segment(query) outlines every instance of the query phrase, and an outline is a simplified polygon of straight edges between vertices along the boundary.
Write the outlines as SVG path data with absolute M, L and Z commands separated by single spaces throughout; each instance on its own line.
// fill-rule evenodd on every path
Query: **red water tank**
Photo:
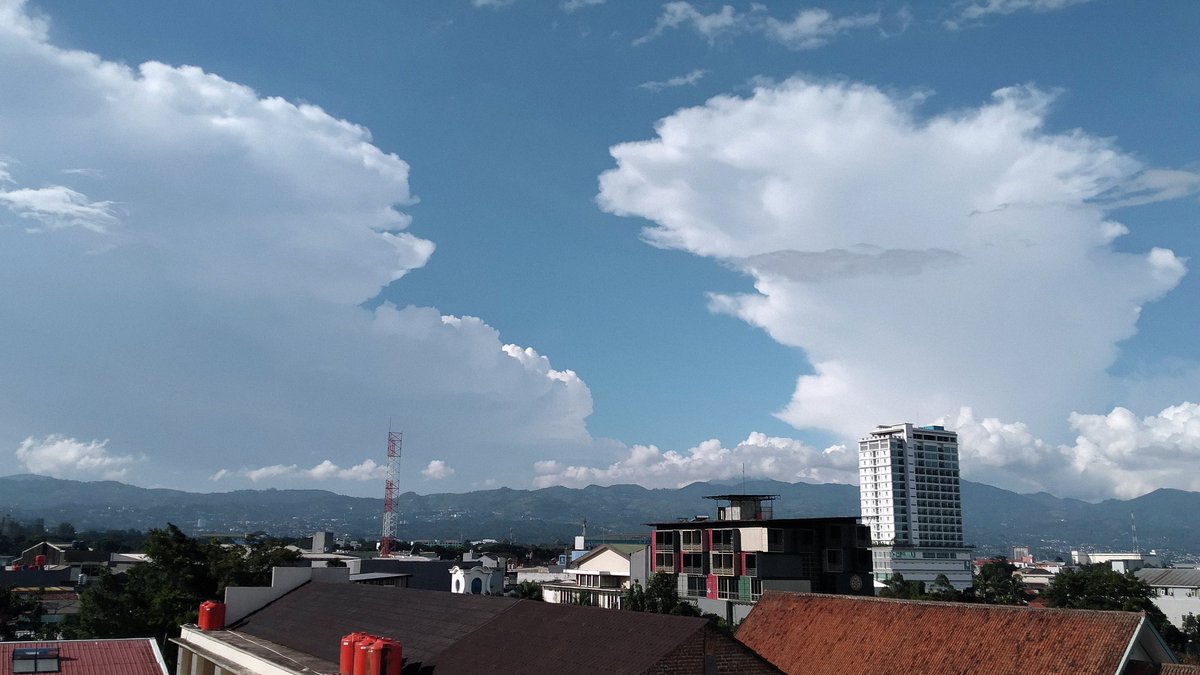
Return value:
M 199 614 L 198 623 L 200 630 L 204 631 L 221 630 L 225 628 L 225 604 L 213 601 L 203 601 L 199 607 Z
M 368 675 L 368 656 L 367 651 L 369 646 L 375 642 L 378 638 L 364 634 L 355 647 L 355 652 L 352 675 Z
M 38 568 L 44 568 L 46 564 L 46 556 L 43 554 L 39 554 L 35 556 L 34 565 Z
M 360 632 L 354 632 L 345 636 L 341 640 L 339 670 L 339 675 L 353 675 L 354 661 L 358 643 L 366 635 Z
M 398 642 L 386 638 L 382 638 L 368 646 L 368 662 L 367 671 L 368 675 L 400 675 L 403 663 L 401 647 Z

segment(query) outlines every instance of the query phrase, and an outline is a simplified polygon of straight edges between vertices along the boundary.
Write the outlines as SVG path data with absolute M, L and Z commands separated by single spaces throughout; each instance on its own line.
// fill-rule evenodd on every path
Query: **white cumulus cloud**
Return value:
M 30 437 L 21 442 L 15 452 L 17 460 L 28 472 L 51 477 L 82 480 L 116 480 L 125 478 L 129 470 L 138 460 L 132 455 L 112 455 L 107 448 L 108 441 L 91 440 L 87 442 L 57 434 L 53 434 L 40 439 Z
M 654 27 L 650 32 L 634 41 L 635 45 L 644 44 L 659 37 L 669 30 L 688 28 L 711 44 L 739 34 L 757 34 L 793 50 L 814 49 L 825 45 L 833 38 L 850 31 L 878 27 L 882 19 L 881 13 L 836 16 L 828 10 L 820 8 L 801 9 L 789 19 L 779 19 L 767 14 L 765 6 L 754 3 L 748 12 L 738 12 L 732 5 L 724 5 L 717 11 L 705 13 L 688 1 L 677 1 L 664 4 Z
M 795 439 L 772 437 L 754 431 L 743 441 L 732 448 L 726 448 L 716 439 L 705 441 L 683 452 L 671 450 L 664 451 L 653 445 L 635 445 L 627 449 L 627 454 L 606 467 L 565 464 L 556 460 L 542 460 L 534 463 L 535 485 L 542 487 L 553 485 L 580 487 L 591 484 L 608 485 L 623 483 L 634 483 L 648 487 L 679 487 L 698 481 L 730 479 L 744 475 L 754 478 L 763 477 L 787 481 L 857 483 L 857 452 L 839 444 L 820 450 Z
M 1175 287 L 1185 272 L 1185 263 L 1166 248 L 1124 253 L 1112 243 L 1129 229 L 1109 216 L 1132 193 L 1147 201 L 1179 196 L 1196 176 L 1155 173 L 1105 139 L 1077 130 L 1051 133 L 1043 125 L 1054 94 L 1027 87 L 1005 88 L 977 108 L 922 115 L 929 94 L 901 96 L 861 84 L 795 79 L 758 89 L 749 97 L 720 96 L 699 107 L 683 109 L 657 123 L 657 139 L 612 147 L 617 167 L 601 175 L 598 202 L 608 212 L 650 220 L 642 235 L 651 245 L 685 250 L 742 270 L 753 278 L 757 293 L 710 295 L 712 310 L 739 317 L 807 355 L 813 371 L 799 375 L 794 396 L 777 416 L 799 428 L 821 428 L 855 439 L 879 423 L 952 417 L 965 405 L 996 419 L 1020 419 L 1035 429 L 1061 429 L 1069 412 L 1100 406 L 1123 386 L 1107 373 L 1121 341 L 1135 334 L 1139 308 Z
M 1084 498 L 1108 497 L 1131 498 L 1162 488 L 1200 491 L 1200 478 L 1194 470 L 1200 461 L 1200 405 L 1186 402 L 1141 418 L 1128 408 L 1116 407 L 1106 414 L 1070 413 L 1069 424 L 1078 434 L 1072 443 L 1050 444 L 1035 436 L 1022 423 L 1005 423 L 995 418 L 976 419 L 971 410 L 965 409 L 947 423 L 959 433 L 964 477 L 1023 491 L 1048 490 L 1056 494 Z
M 139 456 L 137 480 L 161 484 L 210 478 L 216 467 L 242 464 L 241 447 L 252 447 L 263 467 L 219 478 L 267 481 L 306 471 L 332 475 L 333 467 L 293 468 L 291 457 L 331 447 L 382 448 L 379 429 L 394 415 L 412 439 L 438 438 L 438 444 L 511 454 L 527 466 L 551 446 L 577 452 L 592 442 L 584 424 L 592 403 L 586 383 L 569 370 L 552 368 L 547 357 L 506 344 L 495 329 L 479 318 L 446 316 L 435 308 L 398 306 L 378 299 L 389 285 L 429 263 L 435 244 L 411 232 L 409 164 L 374 143 L 368 129 L 330 115 L 317 105 L 269 96 L 198 67 L 149 62 L 132 67 L 52 44 L 45 21 L 32 18 L 24 2 L 0 0 L 0 91 L 22 94 L 0 97 L 0 246 L 9 262 L 0 267 L 0 307 L 8 337 L 0 362 L 6 385 L 0 396 L 0 436 L 15 444 L 36 429 L 82 428 Z M 340 479 L 376 475 L 378 466 L 330 456 Z
M 454 474 L 456 471 L 443 460 L 437 459 L 430 461 L 426 467 L 420 473 L 428 480 L 439 480 L 447 478 Z
M 1034 12 L 1047 12 L 1061 10 L 1072 6 L 1091 2 L 1091 0 L 968 0 L 954 4 L 955 17 L 944 21 L 944 26 L 952 30 L 960 28 L 967 24 L 977 22 L 988 16 L 997 15 L 1009 15 L 1014 13 L 1027 11 Z

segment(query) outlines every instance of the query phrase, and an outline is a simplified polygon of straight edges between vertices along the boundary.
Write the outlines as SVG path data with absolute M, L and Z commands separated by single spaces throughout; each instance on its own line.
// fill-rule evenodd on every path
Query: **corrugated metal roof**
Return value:
M 1200 587 L 1200 569 L 1175 569 L 1143 568 L 1134 573 L 1141 580 L 1152 586 L 1161 586 L 1195 588 Z
M 13 650 L 18 649 L 56 648 L 60 650 L 60 673 L 67 675 L 168 675 L 156 644 L 149 638 L 129 639 L 48 641 L 22 642 L 0 642 L 0 672 L 9 673 Z
M 1044 674 L 1115 673 L 1137 633 L 1143 616 L 1139 613 L 1075 610 L 1063 610 L 895 600 L 873 598 L 766 592 L 739 629 L 736 637 L 787 673 L 843 673 L 882 674 L 901 673 Z

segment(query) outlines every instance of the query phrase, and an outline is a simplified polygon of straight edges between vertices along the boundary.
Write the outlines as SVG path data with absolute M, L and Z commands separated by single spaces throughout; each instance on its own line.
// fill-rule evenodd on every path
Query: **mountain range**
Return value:
M 649 489 L 634 485 L 590 486 L 583 488 L 551 487 L 533 490 L 496 489 L 463 493 L 417 494 L 409 491 L 398 497 L 399 539 L 459 540 L 489 538 L 541 543 L 567 541 L 581 531 L 586 518 L 589 536 L 645 535 L 648 523 L 715 514 L 715 504 L 704 496 L 737 492 L 777 495 L 775 517 L 858 516 L 858 488 L 852 485 L 794 483 L 754 480 L 736 484 L 698 482 L 678 489 Z M 69 521 L 77 530 L 151 528 L 173 522 L 189 533 L 202 534 L 260 531 L 283 536 L 306 536 L 321 529 L 368 539 L 379 536 L 383 499 L 344 496 L 324 490 L 242 490 L 219 493 L 199 493 L 165 489 L 148 489 L 112 481 L 81 482 L 26 474 L 0 477 L 0 514 L 25 522 L 43 519 L 47 526 Z M 1200 493 L 1163 489 L 1129 500 L 1108 500 L 1096 503 L 1060 498 L 1047 493 L 1021 494 L 984 484 L 962 481 L 965 535 L 981 554 L 1007 553 L 1012 545 L 1030 545 L 1039 556 L 1069 558 L 1070 550 L 1131 550 L 1135 521 L 1140 549 L 1155 549 L 1172 560 L 1195 560 L 1200 552 Z

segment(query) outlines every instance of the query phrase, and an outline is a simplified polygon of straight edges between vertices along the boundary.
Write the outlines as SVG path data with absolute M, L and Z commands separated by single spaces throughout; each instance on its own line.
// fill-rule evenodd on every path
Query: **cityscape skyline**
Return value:
M 1094 500 L 1132 497 L 1161 487 L 1200 490 L 1200 478 L 1185 470 L 1200 459 L 1200 350 L 1188 329 L 1200 309 L 1200 284 L 1188 270 L 1200 251 L 1199 74 L 1190 65 L 1200 8 L 1182 4 L 1150 9 L 1110 1 L 850 2 L 826 7 L 775 3 L 448 2 L 290 9 L 279 3 L 158 6 L 0 0 L 0 92 L 0 140 L 0 311 L 7 333 L 0 355 L 0 454 L 10 472 L 214 491 L 256 487 L 321 487 L 351 495 L 380 495 L 388 426 L 406 434 L 399 490 L 426 493 L 488 488 L 630 483 L 656 487 L 749 476 L 791 481 L 856 483 L 858 441 L 879 423 L 939 424 L 958 433 L 962 477 L 1015 490 Z

